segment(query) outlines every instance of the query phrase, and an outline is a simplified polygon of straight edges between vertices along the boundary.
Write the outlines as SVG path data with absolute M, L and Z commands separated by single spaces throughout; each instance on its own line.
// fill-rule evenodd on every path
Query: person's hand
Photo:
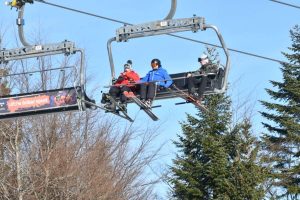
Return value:
M 172 89 L 176 89 L 176 87 L 175 83 L 172 83 L 169 88 Z
M 164 90 L 165 90 L 165 87 L 163 86 L 159 86 L 157 90 L 159 91 Z
M 125 78 L 123 76 L 119 76 L 117 80 L 118 81 L 123 81 Z
M 112 84 L 114 85 L 117 81 L 117 79 L 115 78 L 112 79 Z

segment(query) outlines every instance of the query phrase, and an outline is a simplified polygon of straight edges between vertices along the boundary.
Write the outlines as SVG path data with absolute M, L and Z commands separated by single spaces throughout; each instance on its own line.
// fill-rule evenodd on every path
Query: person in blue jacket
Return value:
M 173 82 L 171 78 L 165 69 L 162 68 L 160 60 L 155 58 L 151 61 L 151 65 L 152 69 L 146 75 L 146 76 L 141 79 L 140 98 L 149 108 L 151 108 L 152 102 L 155 97 L 157 89 L 158 90 L 162 90 L 167 88 L 171 86 Z

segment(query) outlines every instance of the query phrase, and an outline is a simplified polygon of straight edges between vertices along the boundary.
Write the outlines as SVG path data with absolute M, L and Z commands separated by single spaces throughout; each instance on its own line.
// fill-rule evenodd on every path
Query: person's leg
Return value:
M 140 84 L 140 99 L 142 100 L 146 100 L 147 94 L 147 85 L 145 84 Z
M 126 92 L 130 92 L 131 91 L 130 87 L 126 86 L 124 86 L 121 88 L 120 99 L 121 103 L 126 103 L 128 99 L 123 93 Z
M 198 87 L 199 98 L 201 98 L 202 100 L 203 96 L 203 95 L 206 89 L 208 78 L 207 76 L 202 76 L 201 82 L 199 88 Z
M 156 94 L 156 90 L 157 88 L 155 83 L 149 83 L 148 87 L 147 96 L 147 100 L 150 99 L 152 101 L 154 98 Z
M 116 99 L 120 92 L 120 87 L 112 86 L 109 91 L 110 96 L 114 98 L 115 99 Z
M 107 93 L 102 93 L 101 103 L 104 104 L 108 103 L 109 101 L 108 96 L 107 98 Z
M 116 99 L 120 92 L 120 88 L 115 86 L 112 86 L 109 91 L 109 96 L 110 94 L 112 98 L 116 100 Z M 108 105 L 105 107 L 114 111 L 116 110 L 116 106 L 114 102 L 110 102 L 110 105 Z
M 131 90 L 133 93 L 138 95 L 139 94 L 140 94 L 141 85 L 140 84 L 136 84 L 138 85 L 135 85 L 135 87 L 132 87 Z
M 196 79 L 195 77 L 189 77 L 188 80 L 188 93 L 190 94 L 194 94 L 196 91 L 195 86 L 198 86 L 199 85 L 201 81 L 200 79 Z
M 147 98 L 145 102 L 145 105 L 151 109 L 152 103 L 156 95 L 157 87 L 157 85 L 155 83 L 151 83 L 148 85 Z
M 119 105 L 122 110 L 126 112 L 127 110 L 127 102 L 128 98 L 126 97 L 124 93 L 126 92 L 128 96 L 128 92 L 132 90 L 129 89 L 131 88 L 127 86 L 123 86 L 122 88 L 121 86 L 120 93 L 120 101 Z

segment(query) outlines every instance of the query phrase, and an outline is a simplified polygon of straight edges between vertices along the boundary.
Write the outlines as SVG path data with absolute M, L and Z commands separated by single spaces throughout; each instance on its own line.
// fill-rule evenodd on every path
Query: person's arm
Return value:
M 192 72 L 193 77 L 194 76 L 198 76 L 201 75 L 201 70 L 199 68 L 199 70 Z
M 115 86 L 122 84 L 122 83 L 125 79 L 124 80 L 124 75 L 123 77 L 121 73 L 118 78 L 114 84 L 112 85 L 117 85 Z
M 163 74 L 164 80 L 167 80 L 165 81 L 163 86 L 167 88 L 170 87 L 170 86 L 173 82 L 172 78 L 170 76 L 166 70 L 163 70 Z
M 187 72 L 186 77 L 188 78 L 194 76 L 200 76 L 201 74 L 200 70 L 201 72 L 201 68 L 197 69 L 199 70 Z
M 138 74 L 133 71 L 131 73 L 127 73 L 126 75 L 129 81 L 134 82 L 136 82 L 140 80 L 140 78 Z
M 145 77 L 144 77 L 139 81 L 142 82 L 148 82 L 149 76 L 150 76 L 150 72 L 148 72 Z
M 212 64 L 211 67 L 211 73 L 217 73 L 219 69 L 219 65 L 215 64 Z
M 199 70 L 198 70 L 200 74 L 205 74 L 206 73 L 207 65 L 205 64 L 206 65 L 202 65 Z

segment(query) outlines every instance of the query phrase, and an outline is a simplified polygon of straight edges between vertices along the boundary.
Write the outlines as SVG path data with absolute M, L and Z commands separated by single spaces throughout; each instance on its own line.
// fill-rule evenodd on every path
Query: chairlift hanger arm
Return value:
M 220 93 L 224 93 L 226 89 L 228 80 L 228 76 L 230 69 L 231 62 L 230 58 L 229 51 L 223 38 L 220 32 L 217 27 L 213 25 L 209 25 L 205 24 L 205 29 L 209 28 L 213 29 L 216 33 L 218 37 L 224 51 L 226 58 L 226 64 L 224 68 L 225 72 L 225 74 L 223 82 L 224 82 L 223 86 L 220 90 L 216 89 L 215 88 L 215 92 Z
M 26 40 L 25 38 L 23 29 L 24 23 L 23 15 L 24 15 L 25 4 L 28 3 L 33 4 L 33 0 L 14 0 L 10 2 L 6 2 L 6 5 L 17 8 L 18 12 L 18 17 L 16 21 L 18 26 L 18 32 L 20 40 L 24 47 L 25 46 L 30 46 L 30 45 Z
M 25 22 L 23 21 L 25 21 L 23 17 L 24 14 L 25 4 L 23 6 L 18 9 L 18 17 L 16 21 L 17 23 L 18 28 L 18 32 L 20 40 L 24 47 L 25 46 L 30 46 L 30 45 L 25 38 L 24 31 L 23 27 L 24 27 Z
M 174 17 L 176 10 L 177 4 L 177 0 L 171 0 L 172 2 L 171 1 L 171 6 L 170 10 L 168 14 L 164 19 L 165 20 L 172 19 Z

